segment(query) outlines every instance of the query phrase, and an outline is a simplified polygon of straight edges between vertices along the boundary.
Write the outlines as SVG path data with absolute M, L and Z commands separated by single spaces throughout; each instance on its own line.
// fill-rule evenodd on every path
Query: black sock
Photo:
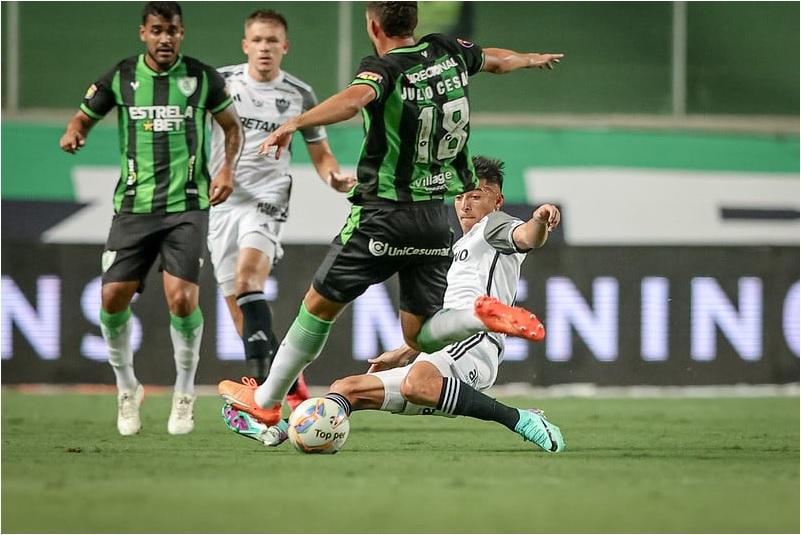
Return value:
M 270 368 L 273 356 L 277 348 L 277 344 L 272 328 L 272 316 L 264 292 L 246 292 L 237 297 L 237 303 L 243 314 L 243 341 L 249 372 L 260 384 L 266 379 Z
M 339 394 L 335 393 L 327 393 L 324 397 L 337 403 L 345 412 L 347 416 L 350 416 L 352 409 L 350 402 L 343 396 Z
M 467 416 L 487 421 L 496 421 L 513 431 L 520 417 L 517 409 L 507 406 L 483 394 L 464 382 L 454 378 L 443 378 L 442 390 L 436 408 L 441 411 L 449 414 Z

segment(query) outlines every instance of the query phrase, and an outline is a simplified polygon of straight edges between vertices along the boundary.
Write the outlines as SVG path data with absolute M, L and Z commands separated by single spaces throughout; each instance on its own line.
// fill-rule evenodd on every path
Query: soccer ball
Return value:
M 326 398 L 319 397 L 307 399 L 297 406 L 290 416 L 288 432 L 289 440 L 297 450 L 303 453 L 336 453 L 346 442 L 349 432 L 349 420 L 344 410 L 335 402 Z

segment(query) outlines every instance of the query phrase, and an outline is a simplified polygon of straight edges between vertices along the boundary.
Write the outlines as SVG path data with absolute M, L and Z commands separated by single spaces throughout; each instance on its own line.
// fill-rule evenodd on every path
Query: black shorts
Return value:
M 441 309 L 447 284 L 447 272 L 451 264 L 453 235 L 449 222 L 448 209 L 440 200 L 415 203 L 370 202 L 364 205 L 354 205 L 348 220 L 339 235 L 335 237 L 325 259 L 316 272 L 313 283 L 315 290 L 326 298 L 335 302 L 348 303 L 366 291 L 369 286 L 384 281 L 397 272 L 400 285 L 400 309 L 416 315 L 427 317 Z
M 185 212 L 170 214 L 118 214 L 114 215 L 102 259 L 102 283 L 115 282 L 140 281 L 140 292 L 149 269 L 155 261 L 157 256 L 161 256 L 160 269 L 176 277 L 197 284 L 201 265 L 207 250 L 208 210 L 193 210 Z

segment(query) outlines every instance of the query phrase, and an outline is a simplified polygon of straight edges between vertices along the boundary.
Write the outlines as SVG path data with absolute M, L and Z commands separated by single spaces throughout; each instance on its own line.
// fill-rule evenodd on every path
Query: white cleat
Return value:
M 144 396 L 144 387 L 139 383 L 134 391 L 120 391 L 118 394 L 118 408 L 117 427 L 120 434 L 126 436 L 137 434 L 141 428 L 141 422 L 139 412 Z
M 191 395 L 174 393 L 172 403 L 172 407 L 167 427 L 168 431 L 171 435 L 181 435 L 190 433 L 193 429 L 194 425 L 193 412 L 193 407 L 196 397 Z

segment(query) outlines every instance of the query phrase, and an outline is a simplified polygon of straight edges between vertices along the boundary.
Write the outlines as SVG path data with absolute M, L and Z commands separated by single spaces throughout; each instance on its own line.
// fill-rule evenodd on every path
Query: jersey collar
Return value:
M 255 88 L 260 89 L 268 89 L 273 88 L 277 86 L 283 82 L 285 77 L 285 72 L 280 69 L 278 75 L 272 80 L 267 82 L 263 82 L 253 79 L 249 73 L 249 69 L 247 64 L 244 64 L 244 78 L 247 84 Z
M 423 50 L 427 48 L 429 44 L 428 42 L 423 42 L 410 47 L 402 47 L 393 49 L 387 52 L 387 54 L 399 53 L 414 52 L 418 52 Z
M 162 72 L 157 72 L 150 68 L 146 62 L 144 54 L 140 54 L 138 63 L 140 68 L 141 68 L 146 72 L 154 76 L 168 76 L 180 66 L 183 62 L 183 55 L 179 53 L 175 62 L 172 67 L 166 71 Z

